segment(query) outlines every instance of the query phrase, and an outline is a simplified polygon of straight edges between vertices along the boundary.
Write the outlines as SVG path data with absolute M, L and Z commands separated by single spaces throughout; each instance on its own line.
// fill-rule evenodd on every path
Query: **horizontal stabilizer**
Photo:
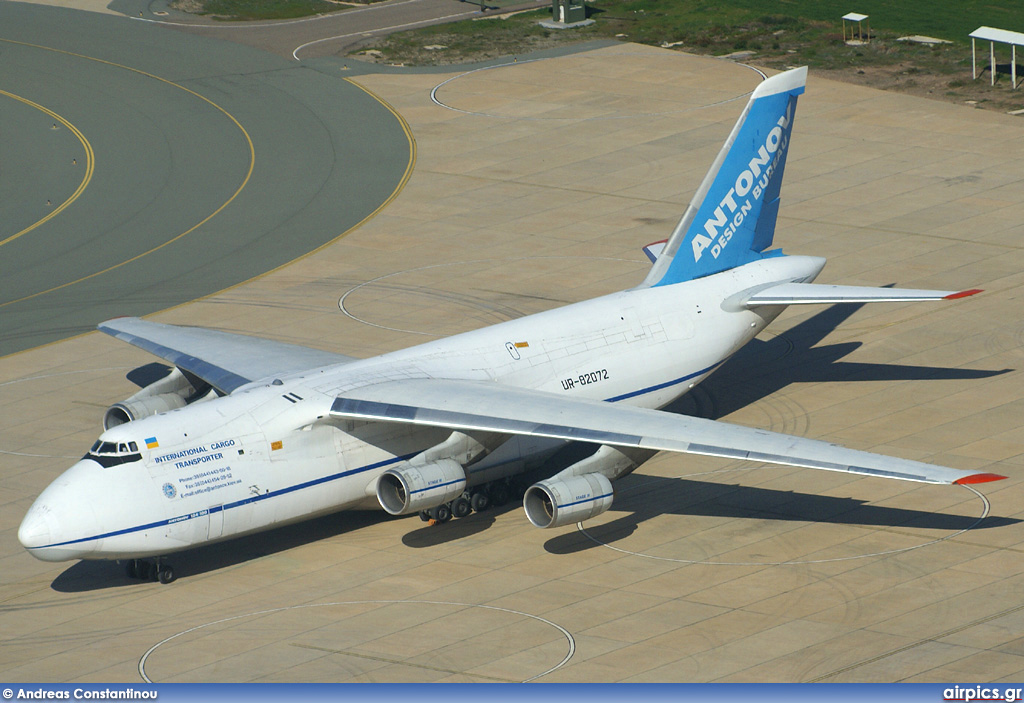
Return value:
M 714 456 L 939 484 L 968 483 L 998 480 L 996 475 L 965 471 L 850 449 L 825 442 L 666 412 L 499 385 L 492 382 L 436 379 L 410 379 L 380 383 L 348 391 L 332 403 L 331 418 L 370 420 L 543 437 Z
M 744 306 L 814 304 L 928 301 L 962 298 L 982 292 L 977 289 L 962 291 L 949 291 L 885 288 L 801 283 L 783 283 L 764 288 L 751 294 L 742 301 Z
M 250 336 L 194 327 L 185 327 L 158 323 L 131 317 L 121 317 L 99 324 L 99 330 L 151 353 L 198 377 L 222 393 L 229 394 L 239 387 L 253 381 L 278 375 L 285 375 L 319 367 L 352 361 L 351 357 L 315 349 Z
M 649 244 L 643 247 L 643 251 L 653 264 L 655 263 L 666 247 L 668 240 L 661 240 Z

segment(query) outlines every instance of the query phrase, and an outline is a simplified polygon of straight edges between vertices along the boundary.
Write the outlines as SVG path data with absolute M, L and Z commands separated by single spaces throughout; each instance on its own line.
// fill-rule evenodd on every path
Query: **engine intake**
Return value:
M 183 407 L 186 405 L 186 399 L 182 396 L 175 393 L 165 393 L 138 398 L 134 396 L 126 400 L 116 403 L 107 409 L 103 419 L 104 430 L 152 415 Z
M 537 527 L 546 528 L 558 527 L 589 519 L 603 513 L 611 506 L 613 499 L 613 490 L 610 480 L 601 473 L 588 473 L 560 480 L 551 479 L 536 483 L 527 490 L 524 496 L 524 508 L 531 523 Z
M 431 508 L 452 500 L 464 492 L 468 480 L 462 465 L 451 459 L 441 459 L 435 462 L 425 465 L 391 469 L 383 473 L 378 480 L 376 490 L 378 500 L 383 509 L 393 515 L 403 515 Z
M 103 426 L 104 430 L 160 413 L 183 407 L 190 402 L 198 399 L 198 394 L 196 389 L 176 366 L 168 375 L 144 387 L 128 398 L 109 407 L 103 416 Z

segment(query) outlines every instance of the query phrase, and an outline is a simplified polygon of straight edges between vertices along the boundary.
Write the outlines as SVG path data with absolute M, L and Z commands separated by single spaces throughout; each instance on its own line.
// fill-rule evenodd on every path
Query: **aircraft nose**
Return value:
M 97 527 L 92 504 L 87 500 L 75 500 L 75 473 L 91 468 L 80 465 L 86 462 L 80 462 L 47 488 L 30 507 L 18 530 L 18 538 L 23 547 L 37 559 L 50 562 L 63 561 L 87 557 L 97 549 L 102 541 L 97 533 Z
M 56 524 L 56 520 L 48 505 L 36 501 L 31 507 L 20 525 L 18 532 L 18 539 L 24 548 L 31 550 L 40 548 L 52 543 L 51 536 L 52 532 L 51 525 L 51 520 Z

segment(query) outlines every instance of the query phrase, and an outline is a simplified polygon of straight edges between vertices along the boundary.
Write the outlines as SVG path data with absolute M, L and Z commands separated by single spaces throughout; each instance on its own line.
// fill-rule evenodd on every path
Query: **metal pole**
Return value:
M 1017 86 L 1016 71 L 1016 55 L 1015 53 L 1016 47 L 1015 43 L 1012 47 L 1012 62 L 1011 66 L 1012 82 L 1012 86 L 1015 91 Z
M 976 47 L 975 43 L 976 41 L 974 37 L 972 37 L 972 75 L 974 80 L 978 79 L 977 78 L 976 57 Z
M 996 67 L 994 55 L 994 41 L 990 41 L 990 59 L 991 81 L 991 86 L 994 86 L 996 70 Z

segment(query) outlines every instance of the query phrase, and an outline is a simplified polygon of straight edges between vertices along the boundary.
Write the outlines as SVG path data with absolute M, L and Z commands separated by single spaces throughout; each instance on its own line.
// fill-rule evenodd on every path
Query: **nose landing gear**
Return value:
M 167 584 L 174 580 L 175 576 L 174 571 L 172 566 L 163 562 L 159 557 L 154 561 L 143 559 L 132 559 L 127 561 L 126 566 L 126 574 L 130 579 L 141 580 L 158 581 L 162 584 Z

